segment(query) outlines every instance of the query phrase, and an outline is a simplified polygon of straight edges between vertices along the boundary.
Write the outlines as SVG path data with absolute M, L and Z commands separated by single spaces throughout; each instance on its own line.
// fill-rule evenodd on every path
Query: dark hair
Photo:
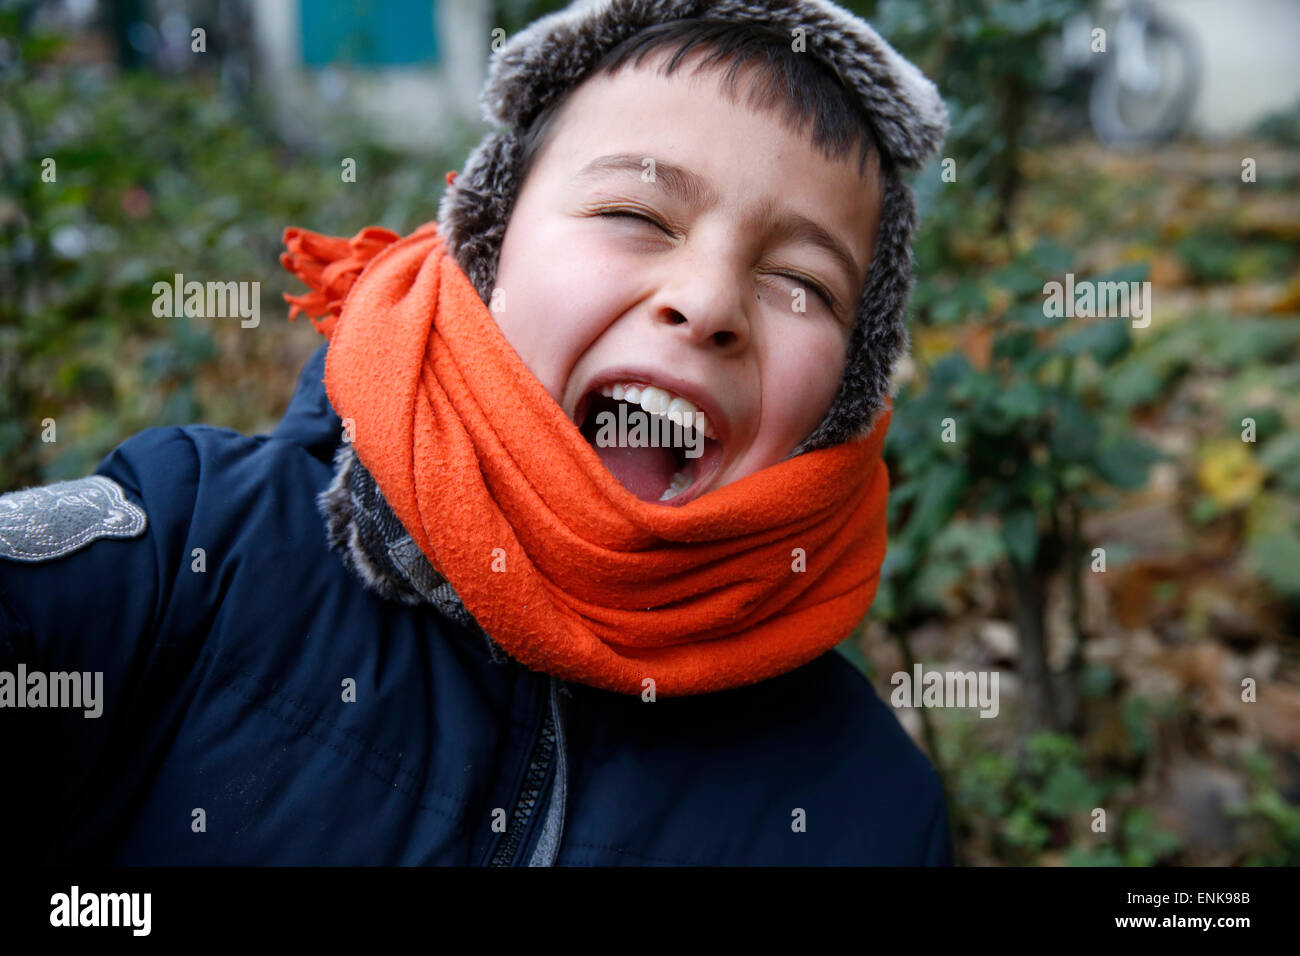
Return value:
M 859 174 L 865 172 L 867 161 L 873 154 L 881 159 L 882 171 L 889 169 L 888 158 L 881 150 L 869 116 L 852 98 L 835 72 L 808 53 L 794 52 L 788 36 L 761 24 L 698 19 L 681 19 L 658 24 L 635 33 L 603 55 L 584 79 L 615 71 L 635 56 L 636 66 L 652 51 L 672 47 L 674 55 L 661 66 L 661 75 L 671 75 L 685 56 L 697 45 L 710 51 L 696 66 L 696 74 L 719 62 L 728 64 L 723 89 L 735 101 L 736 75 L 745 66 L 757 67 L 763 79 L 750 86 L 746 104 L 756 109 L 777 105 L 786 127 L 800 133 L 813 118 L 813 144 L 829 159 L 844 159 L 856 144 L 859 149 Z M 517 182 L 522 184 L 548 137 L 556 118 L 576 83 L 541 110 L 520 138 L 521 144 Z

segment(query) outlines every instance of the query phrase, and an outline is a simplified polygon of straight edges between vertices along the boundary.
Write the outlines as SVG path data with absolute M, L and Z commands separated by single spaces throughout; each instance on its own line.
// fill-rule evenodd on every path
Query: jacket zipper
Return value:
M 555 752 L 556 730 L 549 699 L 543 696 L 544 717 L 541 731 L 533 749 L 532 758 L 505 834 L 489 865 L 494 866 L 508 866 L 515 865 L 530 822 L 541 798 L 543 785 Z

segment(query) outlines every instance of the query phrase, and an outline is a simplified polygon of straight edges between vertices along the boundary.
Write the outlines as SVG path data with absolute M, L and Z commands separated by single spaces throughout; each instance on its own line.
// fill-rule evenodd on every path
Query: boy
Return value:
M 932 86 L 860 21 L 819 0 L 765 4 L 760 26 L 752 3 L 635 3 L 600 0 L 539 20 L 496 54 L 483 103 L 505 131 L 488 134 L 444 196 L 438 221 L 406 237 L 371 228 L 346 242 L 288 229 L 284 261 L 312 290 L 292 299 L 330 339 L 305 367 L 286 416 L 271 436 L 246 437 L 206 426 L 150 429 L 122 443 L 91 478 L 0 498 L 0 671 L 27 674 L 25 706 L 0 708 L 4 742 L 32 782 L 3 821 L 40 861 L 133 864 L 442 864 L 447 865 L 950 864 L 945 802 L 932 768 L 862 677 L 831 649 L 867 610 L 883 558 L 886 475 L 880 460 L 889 372 L 906 339 L 901 317 L 910 281 L 911 198 L 897 167 L 918 167 L 944 134 L 944 109 Z M 44 691 L 79 676 L 100 715 L 57 705 Z

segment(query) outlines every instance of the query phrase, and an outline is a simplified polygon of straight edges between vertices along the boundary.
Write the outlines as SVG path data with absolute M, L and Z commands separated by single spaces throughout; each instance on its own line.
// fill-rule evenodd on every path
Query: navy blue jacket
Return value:
M 952 852 L 945 804 L 935 770 L 861 674 L 835 651 L 783 676 L 727 692 L 649 702 L 548 677 L 492 655 L 488 643 L 428 605 L 411 607 L 377 597 L 329 550 L 314 496 L 329 484 L 342 427 L 323 390 L 324 345 L 305 366 L 286 416 L 269 437 L 202 425 L 150 428 L 121 443 L 97 468 L 147 514 L 147 527 L 135 537 L 100 537 L 50 560 L 0 559 L 0 672 L 103 672 L 102 715 L 92 719 L 71 708 L 0 707 L 0 765 L 6 770 L 0 809 L 0 845 L 36 862 L 138 865 L 313 864 L 446 865 L 951 864 Z M 355 701 L 344 700 L 346 678 L 355 680 Z

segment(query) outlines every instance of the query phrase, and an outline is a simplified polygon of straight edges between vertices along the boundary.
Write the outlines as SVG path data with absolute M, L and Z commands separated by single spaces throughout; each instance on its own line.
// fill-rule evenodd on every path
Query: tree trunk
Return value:
M 1060 541 L 1053 532 L 1041 536 L 1032 566 L 1025 567 L 1012 560 L 1010 564 L 1013 589 L 1015 596 L 1014 618 L 1020 642 L 1020 671 L 1024 684 L 1024 728 L 1026 733 L 1041 729 L 1066 730 L 1048 664 L 1045 619 L 1046 586 L 1051 574 L 1060 567 Z

